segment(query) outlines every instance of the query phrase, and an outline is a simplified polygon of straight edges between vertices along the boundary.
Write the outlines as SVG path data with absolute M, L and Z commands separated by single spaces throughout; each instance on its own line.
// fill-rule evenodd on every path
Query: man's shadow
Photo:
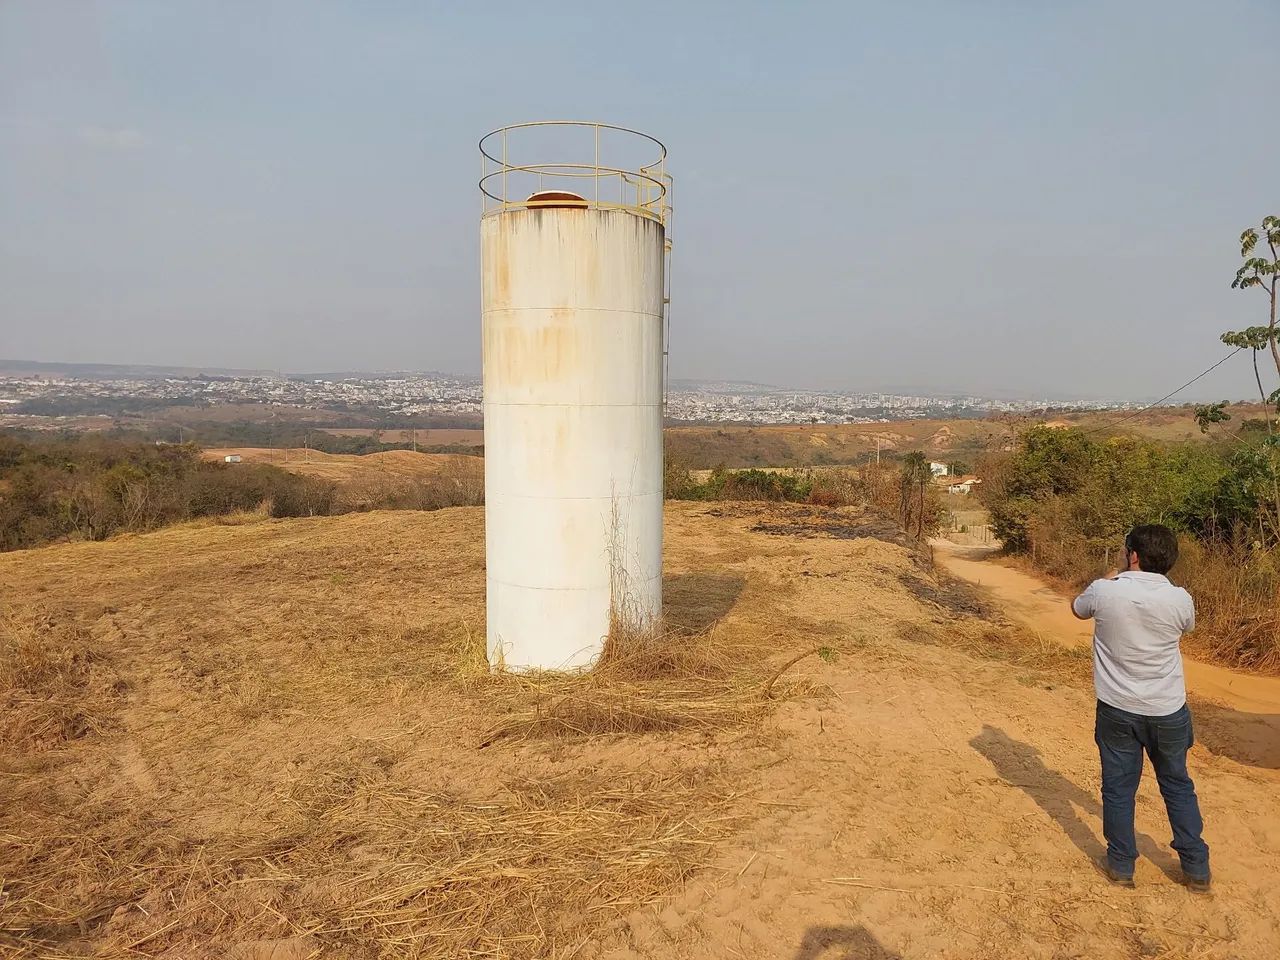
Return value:
M 793 960 L 902 960 L 900 955 L 887 949 L 863 926 L 814 926 L 807 930 Z
M 982 732 L 970 741 L 971 745 L 988 759 L 1005 782 L 1021 789 L 1046 813 L 1055 820 L 1075 845 L 1099 868 L 1105 861 L 1106 847 L 1090 826 L 1081 819 L 1075 808 L 1101 820 L 1102 810 L 1100 799 L 1085 791 L 1060 773 L 1047 767 L 1035 747 L 1012 738 L 1001 729 L 985 725 Z M 1171 879 L 1180 881 L 1181 871 L 1172 855 L 1146 834 L 1137 834 L 1140 854 L 1152 861 Z

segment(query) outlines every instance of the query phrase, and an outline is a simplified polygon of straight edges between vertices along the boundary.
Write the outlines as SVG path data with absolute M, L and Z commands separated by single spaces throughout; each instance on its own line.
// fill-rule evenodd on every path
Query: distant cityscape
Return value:
M 754 384 L 716 383 L 692 383 L 677 381 L 668 392 L 666 415 L 671 420 L 702 423 L 777 424 L 831 424 L 882 422 L 915 419 L 976 418 L 998 413 L 1026 413 L 1044 410 L 1071 411 L 1135 408 L 1141 404 L 1108 401 L 1007 400 L 968 396 L 933 396 L 854 391 L 828 392 L 779 388 Z
M 14 369 L 0 375 L 0 417 L 10 424 L 30 416 L 48 417 L 123 413 L 166 406 L 205 407 L 232 404 L 258 404 L 420 419 L 482 415 L 482 388 L 479 378 L 436 373 L 278 375 L 264 372 L 166 373 L 166 368 L 90 368 L 88 373 Z M 966 396 L 935 396 L 853 391 L 837 392 L 779 388 L 760 384 L 677 380 L 668 389 L 666 415 L 670 421 L 696 423 L 775 424 L 827 424 L 884 422 L 907 419 L 981 417 L 997 413 L 1028 413 L 1042 410 L 1075 411 L 1137 408 L 1137 402 L 1072 401 L 1049 398 L 1013 400 Z

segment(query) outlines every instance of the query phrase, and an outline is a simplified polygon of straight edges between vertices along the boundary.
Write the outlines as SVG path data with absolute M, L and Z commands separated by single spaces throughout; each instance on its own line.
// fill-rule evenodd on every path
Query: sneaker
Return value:
M 1186 885 L 1190 891 L 1197 893 L 1209 893 L 1211 889 L 1211 877 L 1208 875 L 1201 877 L 1197 877 L 1189 875 L 1184 875 Z
M 1114 884 L 1126 888 L 1134 888 L 1135 884 L 1133 874 L 1123 874 L 1118 872 L 1108 865 L 1105 869 L 1106 875 L 1109 881 Z

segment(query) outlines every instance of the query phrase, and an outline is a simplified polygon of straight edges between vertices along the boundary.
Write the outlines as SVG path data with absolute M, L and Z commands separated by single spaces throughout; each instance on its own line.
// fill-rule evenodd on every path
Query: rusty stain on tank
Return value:
M 589 664 L 598 653 L 608 626 L 616 561 L 641 616 L 657 617 L 661 596 L 663 227 L 659 222 L 622 211 L 575 207 L 508 210 L 482 219 L 482 338 L 486 440 L 486 521 L 489 643 L 492 659 L 514 667 L 574 667 Z

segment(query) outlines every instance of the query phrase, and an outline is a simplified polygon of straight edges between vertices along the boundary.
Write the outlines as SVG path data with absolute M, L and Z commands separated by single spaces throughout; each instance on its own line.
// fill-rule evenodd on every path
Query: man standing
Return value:
M 1102 773 L 1103 829 L 1107 844 L 1107 876 L 1117 884 L 1132 887 L 1137 850 L 1134 825 L 1135 797 L 1143 769 L 1143 750 L 1151 760 L 1173 832 L 1173 844 L 1190 890 L 1206 893 L 1210 887 L 1209 849 L 1201 836 L 1203 824 L 1194 785 L 1187 771 L 1187 753 L 1193 742 L 1192 718 L 1187 703 L 1179 639 L 1194 626 L 1194 602 L 1185 590 L 1170 583 L 1166 576 L 1178 557 L 1176 534 L 1162 524 L 1135 527 L 1125 539 L 1124 567 L 1113 578 L 1096 580 L 1072 602 L 1072 611 L 1079 619 L 1094 619 L 1093 655 L 1096 704 L 1095 739 L 1100 752 Z

